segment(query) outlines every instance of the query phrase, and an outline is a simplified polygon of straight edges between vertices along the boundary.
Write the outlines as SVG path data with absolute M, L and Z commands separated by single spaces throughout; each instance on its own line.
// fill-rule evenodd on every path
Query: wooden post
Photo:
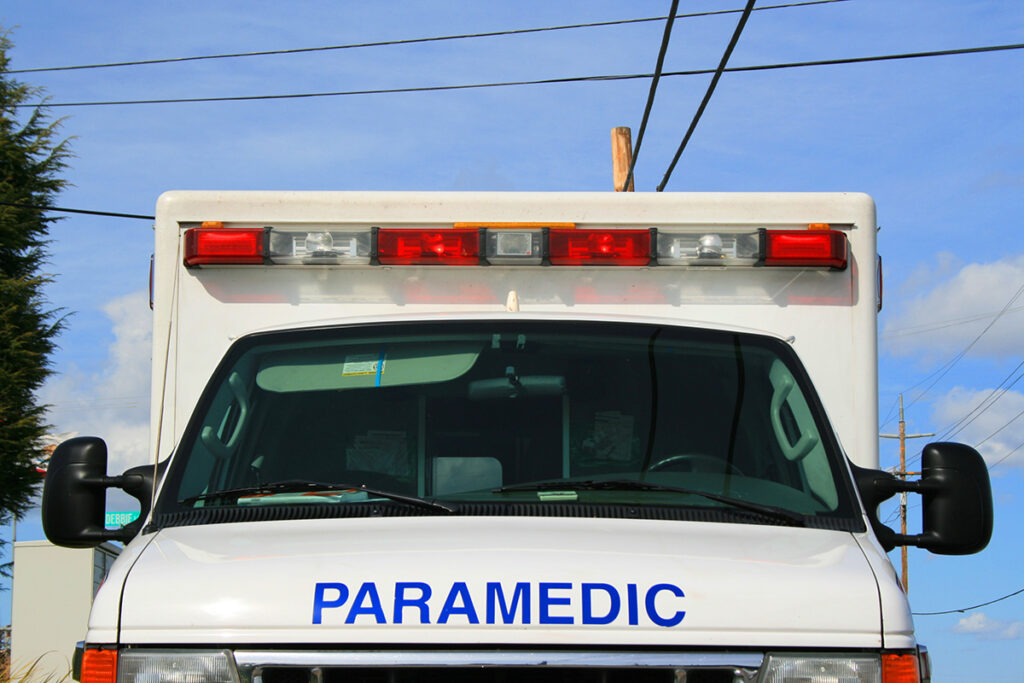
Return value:
M 906 481 L 906 450 L 905 446 L 906 436 L 903 400 L 903 395 L 899 394 L 899 418 L 898 427 L 899 449 L 899 465 L 900 479 Z M 908 557 L 906 545 L 901 545 L 901 579 L 905 593 L 909 594 Z M 901 535 L 907 535 L 907 492 L 903 490 L 900 494 L 900 505 Z
M 611 138 L 614 188 L 616 192 L 624 191 L 623 186 L 632 162 L 632 152 L 631 129 L 627 127 L 616 127 L 611 130 Z M 625 191 L 634 192 L 634 182 L 632 178 L 629 185 Z
M 879 434 L 883 438 L 899 438 L 899 470 L 895 474 L 905 481 L 907 476 L 911 474 L 920 474 L 920 472 L 907 472 L 906 467 L 906 454 L 905 441 L 909 438 L 917 438 L 935 436 L 934 433 L 907 434 L 904 412 L 903 395 L 902 392 L 899 396 L 899 421 L 897 434 Z M 905 592 L 909 595 L 909 578 L 907 546 L 903 545 L 901 549 L 901 581 Z M 900 501 L 899 508 L 901 524 L 901 534 L 907 535 L 907 492 L 900 492 Z

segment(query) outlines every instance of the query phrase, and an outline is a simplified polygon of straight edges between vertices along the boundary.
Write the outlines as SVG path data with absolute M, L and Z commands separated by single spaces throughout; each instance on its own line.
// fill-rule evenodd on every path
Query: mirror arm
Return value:
M 119 528 L 110 530 L 104 529 L 99 534 L 101 541 L 116 541 L 128 544 L 139 532 L 143 522 L 148 516 L 151 507 L 152 481 L 154 467 L 149 464 L 128 469 L 121 475 L 83 478 L 80 483 L 86 486 L 103 490 L 110 488 L 118 488 L 138 500 L 140 504 L 140 511 L 138 519 Z
M 875 535 L 886 552 L 890 551 L 899 546 L 907 545 L 927 548 L 931 540 L 929 534 L 907 535 L 897 533 L 880 521 L 877 514 L 879 504 L 901 492 L 912 492 L 921 493 L 934 487 L 924 480 L 903 480 L 888 472 L 859 467 L 850 462 L 856 485 L 862 497 L 868 517 Z
M 152 501 L 154 470 L 158 470 L 156 476 L 162 473 L 163 467 L 150 465 L 142 465 L 130 468 L 121 475 L 104 478 L 110 483 L 106 486 L 118 488 L 139 501 L 140 507 L 139 517 L 134 521 L 110 532 L 117 535 L 116 540 L 127 543 L 138 534 L 151 509 Z

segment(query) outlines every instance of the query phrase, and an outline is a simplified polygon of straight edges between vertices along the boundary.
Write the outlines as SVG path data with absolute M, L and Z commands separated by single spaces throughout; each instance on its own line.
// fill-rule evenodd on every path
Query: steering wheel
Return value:
M 677 470 L 690 472 L 723 473 L 735 474 L 743 476 L 743 472 L 733 464 L 721 458 L 704 454 L 679 454 L 666 457 L 649 466 L 648 471 Z

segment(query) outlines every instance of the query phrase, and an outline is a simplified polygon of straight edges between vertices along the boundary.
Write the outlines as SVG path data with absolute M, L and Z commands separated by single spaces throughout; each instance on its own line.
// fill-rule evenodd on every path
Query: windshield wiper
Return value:
M 755 512 L 779 520 L 784 521 L 794 526 L 806 526 L 803 515 L 778 507 L 746 501 L 718 494 L 692 489 L 664 485 L 629 479 L 609 479 L 607 480 L 583 480 L 577 481 L 555 480 L 518 484 L 495 489 L 493 493 L 500 493 L 521 491 L 574 490 L 617 490 L 660 491 L 696 495 L 737 508 Z
M 434 500 L 364 486 L 333 482 L 321 482 L 302 480 L 289 480 L 253 486 L 215 491 L 196 495 L 177 501 L 181 504 L 190 505 L 200 501 L 224 498 L 232 498 L 236 500 L 241 497 L 293 492 L 303 492 L 360 491 L 375 496 L 424 508 L 436 510 L 451 514 L 455 513 L 455 509 Z

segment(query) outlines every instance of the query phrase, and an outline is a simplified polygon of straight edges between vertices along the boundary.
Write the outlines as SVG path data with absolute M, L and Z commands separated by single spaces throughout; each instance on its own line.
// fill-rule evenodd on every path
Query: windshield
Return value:
M 786 343 L 758 335 L 640 324 L 488 321 L 364 326 L 254 335 L 236 343 L 208 386 L 170 470 L 157 513 L 242 508 L 330 506 L 351 515 L 390 506 L 425 514 L 565 514 L 566 507 L 586 507 L 585 516 L 622 515 L 625 505 L 635 517 L 657 510 L 703 510 L 733 516 L 726 521 L 800 520 L 836 528 L 837 518 L 856 523 L 833 437 L 802 369 Z

